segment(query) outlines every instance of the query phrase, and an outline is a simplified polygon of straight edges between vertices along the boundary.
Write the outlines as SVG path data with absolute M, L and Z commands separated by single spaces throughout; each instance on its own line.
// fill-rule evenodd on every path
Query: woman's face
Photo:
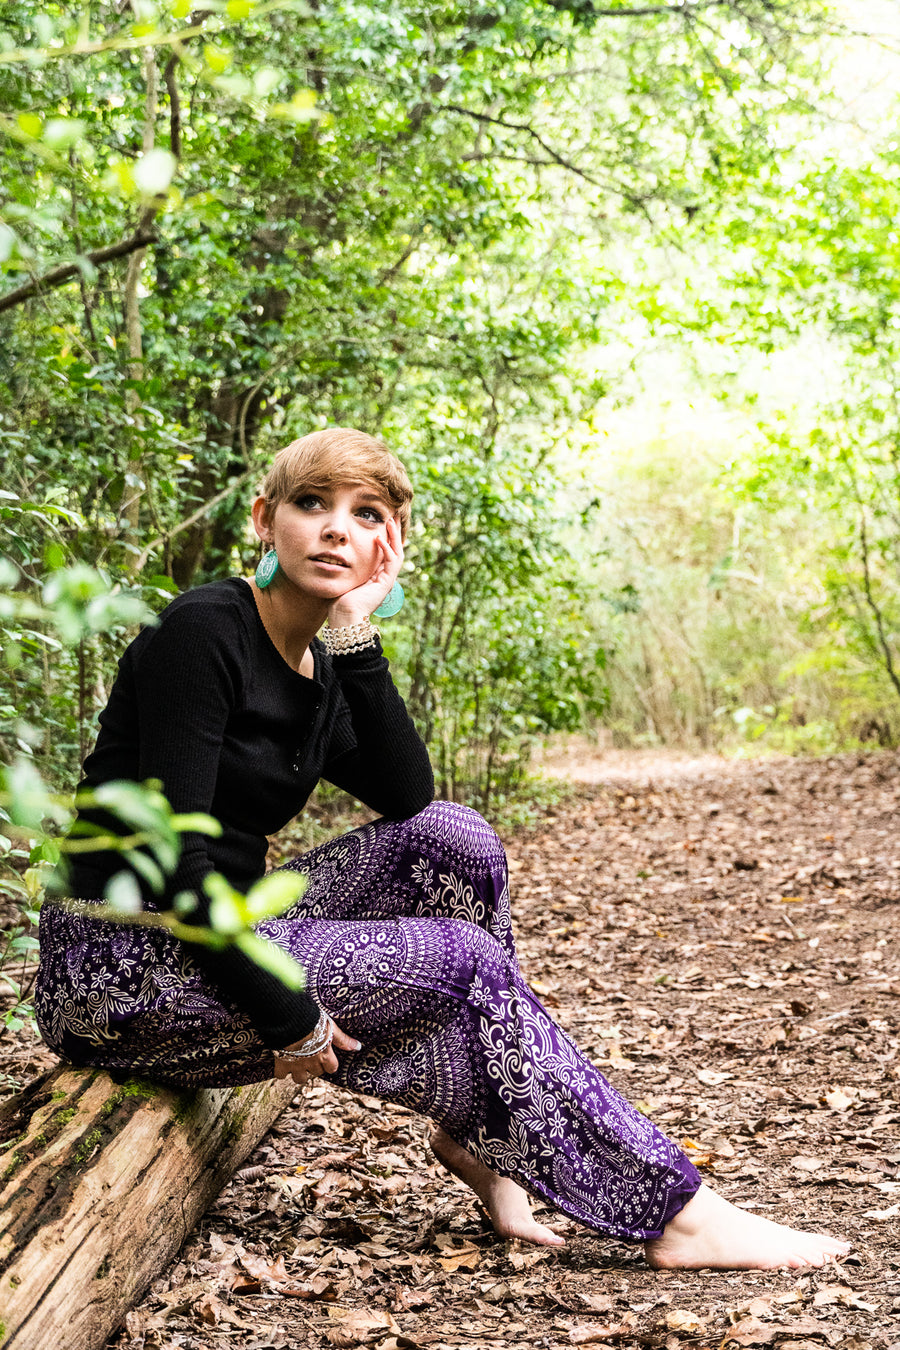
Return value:
M 360 483 L 301 492 L 295 500 L 280 503 L 272 514 L 266 511 L 262 498 L 254 505 L 254 522 L 261 538 L 274 545 L 284 577 L 306 594 L 329 602 L 366 583 L 376 570 L 383 556 L 379 541 L 386 541 L 391 508 L 371 487 Z

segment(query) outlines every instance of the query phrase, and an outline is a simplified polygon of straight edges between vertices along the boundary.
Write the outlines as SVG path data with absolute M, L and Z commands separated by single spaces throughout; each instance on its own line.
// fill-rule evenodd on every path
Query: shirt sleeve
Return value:
M 389 819 L 405 819 L 419 813 L 434 800 L 434 779 L 427 751 L 391 678 L 388 662 L 379 643 L 358 652 L 332 656 L 331 663 L 343 704 L 336 722 L 322 776 Z
M 212 813 L 222 744 L 228 719 L 240 699 L 247 658 L 246 638 L 238 615 L 228 623 L 229 609 L 198 604 L 181 605 L 165 614 L 160 625 L 149 633 L 133 666 L 139 733 L 139 779 L 158 778 L 165 794 L 175 812 L 199 811 Z M 275 1048 L 301 1040 L 315 1025 L 320 1011 L 309 995 L 288 990 L 277 977 L 259 967 L 250 957 L 233 946 L 217 952 L 199 944 L 191 944 L 191 955 L 224 996 L 246 1014 L 265 1045 Z M 179 865 L 168 887 L 170 895 L 186 889 L 197 896 L 198 906 L 190 922 L 208 923 L 210 902 L 203 889 L 204 879 L 214 870 L 204 835 L 188 832 L 183 834 Z

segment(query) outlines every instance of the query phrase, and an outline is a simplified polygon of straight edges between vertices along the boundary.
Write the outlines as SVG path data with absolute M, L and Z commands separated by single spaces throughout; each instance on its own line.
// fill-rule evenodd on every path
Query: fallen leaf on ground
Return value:
M 593 1343 L 609 1342 L 633 1336 L 637 1318 L 632 1313 L 626 1313 L 620 1323 L 612 1325 L 585 1324 L 571 1328 L 569 1332 L 569 1339 L 572 1344 L 579 1345 Z
M 825 1335 L 827 1329 L 826 1325 L 808 1317 L 797 1318 L 789 1325 L 770 1323 L 766 1324 L 753 1316 L 741 1321 L 727 1333 L 722 1342 L 723 1347 L 734 1343 L 744 1346 L 767 1345 L 786 1336 Z M 778 1350 L 782 1350 L 781 1343 Z
M 330 1344 L 340 1347 L 350 1347 L 363 1343 L 368 1340 L 372 1333 L 388 1331 L 395 1334 L 402 1334 L 401 1329 L 391 1314 L 385 1310 L 363 1309 L 345 1309 L 329 1308 L 328 1313 L 330 1318 L 338 1324 L 325 1331 L 326 1338 Z
M 853 1292 L 849 1287 L 842 1285 L 829 1285 L 819 1288 L 814 1296 L 813 1303 L 815 1307 L 827 1306 L 837 1304 L 850 1307 Z
M 198 1318 L 208 1326 L 216 1326 L 221 1322 L 243 1329 L 255 1329 L 255 1323 L 245 1320 L 226 1304 L 214 1295 L 208 1293 L 203 1295 L 194 1302 L 191 1309 L 192 1315 Z
M 702 1333 L 706 1328 L 706 1321 L 690 1310 L 674 1309 L 668 1312 L 666 1316 L 666 1325 L 669 1330 L 691 1333 Z
M 759 1319 L 766 1316 L 771 1310 L 774 1299 L 774 1295 L 770 1293 L 752 1297 L 733 1309 L 728 1309 L 728 1314 L 734 1324 L 738 1324 L 744 1318 L 750 1317 Z
M 813 1300 L 814 1306 L 820 1307 L 824 1306 L 837 1305 L 871 1311 L 876 1311 L 880 1305 L 864 1301 L 858 1293 L 846 1285 L 825 1285 L 817 1291 Z
M 507 1259 L 514 1269 L 521 1270 L 548 1261 L 555 1253 L 556 1249 L 543 1247 L 539 1248 L 529 1247 L 524 1250 L 519 1249 L 518 1245 L 515 1241 L 511 1244 Z
M 278 1283 L 287 1281 L 289 1277 L 284 1264 L 284 1257 L 280 1255 L 272 1262 L 253 1253 L 245 1252 L 240 1257 L 240 1264 L 248 1274 L 257 1279 Z
M 734 1077 L 733 1073 L 717 1071 L 709 1069 L 701 1069 L 696 1071 L 696 1076 L 698 1080 L 706 1085 L 714 1086 L 722 1083 Z
M 602 1312 L 611 1311 L 614 1305 L 614 1300 L 612 1296 L 608 1295 L 602 1295 L 585 1292 L 579 1292 L 577 1296 L 579 1303 L 583 1305 L 586 1309 L 597 1312 Z
M 825 1094 L 823 1099 L 831 1111 L 842 1112 L 848 1109 L 853 1105 L 856 1094 L 854 1089 L 847 1090 L 838 1087 Z
M 481 1253 L 475 1246 L 466 1246 L 466 1247 L 450 1251 L 444 1256 L 438 1258 L 438 1263 L 446 1272 L 454 1272 L 460 1269 L 469 1270 L 475 1270 L 481 1262 Z
M 812 1157 L 804 1155 L 796 1155 L 791 1158 L 791 1165 L 799 1170 L 814 1172 L 825 1166 L 825 1159 Z
M 220 1321 L 225 1306 L 214 1295 L 206 1294 L 196 1300 L 193 1306 L 193 1311 L 196 1316 L 207 1325 L 214 1326 Z
M 296 1284 L 280 1286 L 278 1292 L 281 1296 L 309 1301 L 319 1300 L 326 1302 L 336 1299 L 338 1288 L 333 1279 L 323 1275 L 317 1275 L 307 1281 Z
M 725 1335 L 722 1344 L 733 1343 L 744 1346 L 766 1345 L 775 1339 L 775 1326 L 765 1324 L 757 1317 L 751 1316 L 742 1319 Z

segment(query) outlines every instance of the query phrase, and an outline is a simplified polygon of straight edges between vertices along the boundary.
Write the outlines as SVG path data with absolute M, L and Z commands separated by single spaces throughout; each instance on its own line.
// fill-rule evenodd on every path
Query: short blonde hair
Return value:
M 270 513 L 282 502 L 294 500 L 305 491 L 330 488 L 344 484 L 363 484 L 378 493 L 399 517 L 401 535 L 405 539 L 410 519 L 413 490 L 404 467 L 381 440 L 351 428 L 331 427 L 307 435 L 291 443 L 277 453 L 260 488 Z

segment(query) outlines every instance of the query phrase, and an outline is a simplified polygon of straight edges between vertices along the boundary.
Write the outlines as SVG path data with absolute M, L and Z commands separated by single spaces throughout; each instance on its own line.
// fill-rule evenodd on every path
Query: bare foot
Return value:
M 551 1229 L 533 1219 L 528 1195 L 517 1183 L 494 1173 L 450 1137 L 440 1126 L 429 1140 L 432 1151 L 440 1162 L 474 1191 L 486 1208 L 495 1231 L 504 1238 L 517 1238 L 536 1245 L 565 1246 L 565 1240 Z
M 649 1264 L 656 1269 L 690 1268 L 759 1269 L 818 1267 L 837 1259 L 851 1249 L 849 1244 L 824 1235 L 798 1231 L 744 1211 L 703 1185 L 683 1209 L 666 1227 L 661 1237 L 645 1243 L 645 1253 Z

